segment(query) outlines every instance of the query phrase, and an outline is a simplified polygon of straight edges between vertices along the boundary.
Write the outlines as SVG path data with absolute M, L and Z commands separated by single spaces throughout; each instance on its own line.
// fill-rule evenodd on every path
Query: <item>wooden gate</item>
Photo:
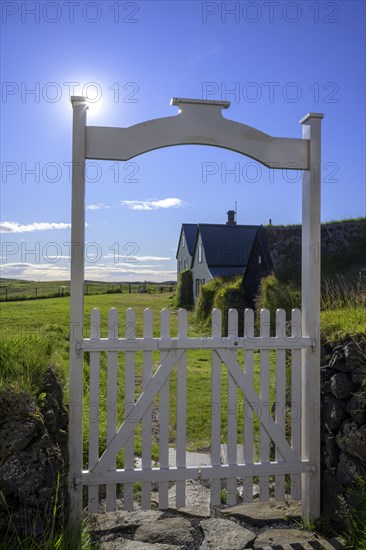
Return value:
M 69 432 L 71 521 L 80 520 L 82 508 L 82 484 L 89 484 L 89 506 L 96 511 L 99 484 L 107 484 L 108 507 L 114 507 L 116 483 L 124 483 L 125 506 L 130 508 L 132 500 L 131 484 L 138 479 L 143 481 L 143 506 L 148 507 L 150 482 L 159 481 L 160 505 L 166 507 L 169 480 L 176 480 L 178 506 L 184 502 L 184 485 L 186 478 L 199 476 L 211 480 L 212 502 L 218 502 L 218 481 L 226 477 L 230 503 L 236 478 L 250 479 L 260 475 L 262 498 L 268 498 L 267 476 L 276 475 L 277 496 L 283 493 L 284 475 L 291 475 L 293 491 L 301 473 L 301 493 L 303 516 L 317 518 L 320 513 L 320 214 L 321 113 L 310 113 L 299 121 L 303 126 L 302 139 L 273 137 L 249 126 L 222 117 L 221 110 L 229 108 L 230 102 L 175 98 L 171 103 L 179 108 L 179 115 L 149 121 L 126 128 L 95 127 L 86 125 L 87 101 L 82 97 L 72 97 L 73 119 L 70 348 L 70 413 Z M 301 336 L 268 335 L 268 328 L 262 323 L 262 334 L 256 338 L 250 332 L 241 338 L 232 332 L 235 313 L 230 313 L 228 337 L 222 338 L 218 329 L 208 340 L 186 338 L 184 313 L 180 313 L 180 332 L 177 338 L 170 338 L 167 313 L 163 313 L 160 338 L 153 338 L 151 324 L 147 323 L 143 340 L 131 336 L 115 339 L 115 311 L 106 342 L 98 336 L 98 331 L 89 339 L 84 339 L 84 323 L 85 165 L 85 159 L 128 160 L 148 151 L 181 144 L 209 145 L 229 149 L 248 156 L 273 169 L 302 170 L 302 314 L 296 313 L 296 326 L 301 327 Z M 251 429 L 244 419 L 243 463 L 238 463 L 236 442 L 237 432 L 232 413 L 228 415 L 227 464 L 220 464 L 219 456 L 220 432 L 216 416 L 212 414 L 212 466 L 194 470 L 185 467 L 185 356 L 188 349 L 212 349 L 212 398 L 215 406 L 219 406 L 220 387 L 218 374 L 221 363 L 227 366 L 229 412 L 235 409 L 237 386 L 243 392 L 245 401 L 260 420 L 258 461 L 254 461 Z M 108 424 L 105 453 L 99 458 L 98 445 L 98 422 L 90 423 L 89 468 L 83 472 L 82 416 L 83 412 L 83 377 L 84 351 L 91 351 L 90 389 L 96 404 L 98 399 L 99 353 L 108 351 L 108 399 L 115 400 L 118 374 L 118 353 L 126 353 L 126 394 L 131 397 L 131 411 L 126 411 L 124 422 L 117 432 L 112 412 L 106 412 Z M 167 456 L 169 392 L 168 375 L 176 363 L 179 374 L 178 409 L 177 468 L 169 468 Z M 301 381 L 301 426 L 292 419 L 289 427 L 279 412 L 285 400 L 284 386 L 286 349 L 291 350 L 293 361 L 292 407 L 296 404 L 300 407 L 300 377 Z M 161 441 L 159 468 L 151 468 L 149 456 L 150 442 L 151 402 L 159 391 L 162 406 L 160 426 Z M 269 358 L 272 349 L 277 353 L 276 392 L 280 405 L 276 406 L 274 417 L 266 404 L 270 395 Z M 144 355 L 144 378 L 142 392 L 135 402 L 133 372 L 134 354 L 139 344 Z M 138 421 L 142 422 L 144 456 L 141 472 L 133 468 L 133 432 Z M 259 395 L 253 389 L 253 352 L 260 351 L 261 385 Z M 161 353 L 160 365 L 156 373 L 151 373 L 150 357 L 154 350 Z M 120 471 L 114 467 L 120 447 L 125 449 L 124 469 Z M 243 348 L 246 365 L 240 368 L 237 355 Z M 270 438 L 274 444 L 275 460 L 269 461 Z M 214 327 L 220 327 L 219 313 L 214 312 Z M 277 325 L 282 326 L 284 322 L 281 312 Z M 292 439 L 288 442 L 288 429 Z
M 243 482 L 243 500 L 251 502 L 253 493 L 253 477 L 259 478 L 259 499 L 269 500 L 270 478 L 274 485 L 275 498 L 282 501 L 289 495 L 294 499 L 301 499 L 300 473 L 311 471 L 312 463 L 301 458 L 301 350 L 314 344 L 311 339 L 301 336 L 301 312 L 293 309 L 291 320 L 286 323 L 285 310 L 278 310 L 276 317 L 276 336 L 270 336 L 270 316 L 268 310 L 262 310 L 260 317 L 260 336 L 254 336 L 254 313 L 249 308 L 245 312 L 243 336 L 238 335 L 238 312 L 232 309 L 228 314 L 228 335 L 222 338 L 221 310 L 214 309 L 212 317 L 212 336 L 205 338 L 187 337 L 187 312 L 179 309 L 177 337 L 171 337 L 169 310 L 162 310 L 160 320 L 160 337 L 154 337 L 152 311 L 147 308 L 144 313 L 142 337 L 136 337 L 136 322 L 134 309 L 127 310 L 124 337 L 119 337 L 117 309 L 111 309 L 109 313 L 107 338 L 101 338 L 100 311 L 94 308 L 91 315 L 90 338 L 83 340 L 82 351 L 90 353 L 89 404 L 89 441 L 88 468 L 75 478 L 75 483 L 88 485 L 88 506 L 90 513 L 99 511 L 99 486 L 106 485 L 106 510 L 110 511 L 116 508 L 117 484 L 123 497 L 125 510 L 133 510 L 134 482 L 141 482 L 142 509 L 150 509 L 152 481 L 159 484 L 159 508 L 168 509 L 168 494 L 169 482 L 176 481 L 176 507 L 185 507 L 185 481 L 189 479 L 209 480 L 211 489 L 211 505 L 220 504 L 220 492 L 226 479 L 227 503 L 236 504 L 238 478 Z M 187 360 L 187 351 L 211 350 L 211 425 L 206 428 L 211 431 L 211 465 L 186 466 L 186 451 Z M 152 467 L 152 403 L 159 393 L 159 460 L 157 466 Z M 172 396 L 176 405 L 176 420 L 175 441 L 172 441 L 169 377 L 175 367 L 177 371 L 176 395 Z M 142 466 L 135 468 L 135 429 L 142 423 Z M 124 415 L 120 426 L 116 423 L 118 396 L 117 387 L 124 388 Z M 103 406 L 100 401 L 100 368 L 107 369 L 107 398 Z M 136 353 L 142 355 L 142 386 L 135 381 Z M 221 381 L 221 364 L 227 368 L 227 392 L 223 392 Z M 169 466 L 169 447 L 176 447 L 176 467 Z M 102 441 L 100 430 L 101 416 L 107 420 L 106 440 Z M 124 452 L 124 467 L 117 470 L 115 461 L 122 448 Z M 227 423 L 224 436 L 221 427 L 223 406 L 227 412 Z M 222 464 L 221 443 L 227 444 L 227 462 Z M 107 352 L 107 364 L 101 367 L 100 352 Z M 159 365 L 154 368 L 153 352 L 159 352 Z M 256 351 L 260 354 L 255 375 L 254 367 Z M 243 412 L 242 422 L 238 422 L 240 400 Z M 255 390 L 255 378 L 259 379 L 259 388 Z M 103 454 L 99 455 L 99 446 L 105 447 Z M 201 403 L 195 403 L 198 415 Z M 123 361 L 118 362 L 118 355 L 123 355 Z M 238 458 L 238 446 L 242 458 Z

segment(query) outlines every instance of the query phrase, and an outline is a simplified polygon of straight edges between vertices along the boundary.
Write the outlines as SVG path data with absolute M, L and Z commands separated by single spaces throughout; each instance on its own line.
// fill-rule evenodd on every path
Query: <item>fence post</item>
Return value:
M 83 338 L 84 306 L 84 254 L 85 232 L 85 183 L 84 176 L 85 154 L 85 134 L 87 103 L 83 97 L 73 97 L 71 99 L 73 111 L 72 171 L 71 253 L 70 310 L 70 354 L 69 397 L 70 402 L 69 417 L 69 467 L 70 523 L 80 522 L 82 510 L 82 485 L 75 485 L 75 476 L 80 475 L 82 468 L 82 421 L 83 373 L 83 354 L 80 347 Z
M 321 164 L 321 120 L 324 115 L 317 113 L 310 113 L 299 121 L 303 125 L 302 138 L 309 140 L 309 148 L 308 169 L 303 171 L 302 184 L 302 327 L 303 335 L 311 337 L 314 346 L 302 350 L 303 365 L 302 370 L 302 458 L 310 461 L 313 471 L 302 474 L 302 512 L 305 520 L 316 519 L 320 514 L 320 263 L 321 241 L 320 210 Z

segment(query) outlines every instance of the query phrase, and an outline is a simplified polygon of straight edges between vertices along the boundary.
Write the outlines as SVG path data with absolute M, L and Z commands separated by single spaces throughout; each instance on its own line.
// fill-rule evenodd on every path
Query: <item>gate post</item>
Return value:
M 73 113 L 72 162 L 72 193 L 71 236 L 70 258 L 71 266 L 70 297 L 70 361 L 69 384 L 69 469 L 70 523 L 81 521 L 82 505 L 82 485 L 75 485 L 75 476 L 81 474 L 82 468 L 82 408 L 83 386 L 83 354 L 81 350 L 81 345 L 83 337 L 84 309 L 84 254 L 85 232 L 85 183 L 84 176 L 85 154 L 85 133 L 87 104 L 84 97 L 71 97 Z
M 311 461 L 312 471 L 302 474 L 302 511 L 304 520 L 317 519 L 320 514 L 320 264 L 321 242 L 320 209 L 321 165 L 321 120 L 324 115 L 319 113 L 309 113 L 299 121 L 303 125 L 302 134 L 303 139 L 309 140 L 309 156 L 308 169 L 303 171 L 302 184 L 302 324 L 303 336 L 311 337 L 313 344 L 311 348 L 302 349 L 302 459 Z

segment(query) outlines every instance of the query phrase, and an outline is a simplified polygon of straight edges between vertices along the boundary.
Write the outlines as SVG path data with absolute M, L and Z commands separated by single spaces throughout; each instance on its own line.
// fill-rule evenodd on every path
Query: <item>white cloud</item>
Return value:
M 99 203 L 95 204 L 87 205 L 86 210 L 93 210 L 108 209 L 112 207 L 107 205 L 106 205 L 102 203 Z
M 143 280 L 148 280 L 158 282 L 176 279 L 176 270 L 157 270 L 155 265 L 150 269 L 145 264 L 144 269 L 138 269 L 138 266 L 125 264 L 105 265 L 96 264 L 94 265 L 86 265 L 85 270 L 85 279 L 92 280 L 110 282 L 117 282 Z M 66 267 L 44 263 L 35 264 L 20 262 L 1 264 L 0 269 L 3 277 L 10 278 L 17 278 L 25 280 L 57 281 L 70 279 L 70 266 Z
M 130 209 L 135 210 L 154 210 L 164 208 L 162 209 L 171 208 L 176 208 L 184 206 L 184 204 L 182 200 L 178 198 L 165 198 L 167 199 L 153 200 L 147 200 L 143 201 L 135 200 L 131 200 L 121 201 L 121 204 L 126 206 Z
M 27 280 L 40 280 L 44 281 L 61 280 L 68 280 L 70 277 L 70 267 L 63 267 L 56 265 L 51 265 L 48 263 L 40 264 L 34 264 L 22 262 L 23 263 L 10 263 L 2 264 L 0 267 L 2 277 L 9 278 L 17 278 Z
M 19 233 L 39 231 L 49 230 L 66 229 L 72 228 L 70 223 L 59 223 L 39 222 L 35 222 L 31 224 L 27 224 L 23 225 L 16 222 L 6 221 L 0 223 L 0 233 Z
M 128 259 L 132 260 L 132 256 L 126 256 L 124 262 L 127 263 L 134 263 L 150 261 L 169 261 L 173 258 L 168 257 L 150 256 L 133 256 L 134 260 L 133 262 L 129 262 Z M 102 256 L 106 259 L 112 258 L 116 260 L 123 261 L 123 257 L 122 255 L 119 259 L 116 254 L 111 253 L 104 256 Z

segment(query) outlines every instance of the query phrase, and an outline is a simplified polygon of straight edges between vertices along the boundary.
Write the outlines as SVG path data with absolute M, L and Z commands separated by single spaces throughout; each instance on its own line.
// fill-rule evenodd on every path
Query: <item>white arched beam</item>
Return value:
M 223 118 L 221 110 L 230 107 L 230 102 L 218 101 L 209 101 L 175 98 L 170 103 L 179 107 L 179 115 L 175 116 L 155 119 L 126 128 L 102 127 L 90 126 L 86 127 L 86 159 L 126 161 L 143 153 L 164 147 L 187 144 L 214 146 L 231 150 L 245 155 L 257 161 L 270 168 L 307 170 L 308 166 L 308 141 L 303 139 L 273 137 L 247 125 Z

